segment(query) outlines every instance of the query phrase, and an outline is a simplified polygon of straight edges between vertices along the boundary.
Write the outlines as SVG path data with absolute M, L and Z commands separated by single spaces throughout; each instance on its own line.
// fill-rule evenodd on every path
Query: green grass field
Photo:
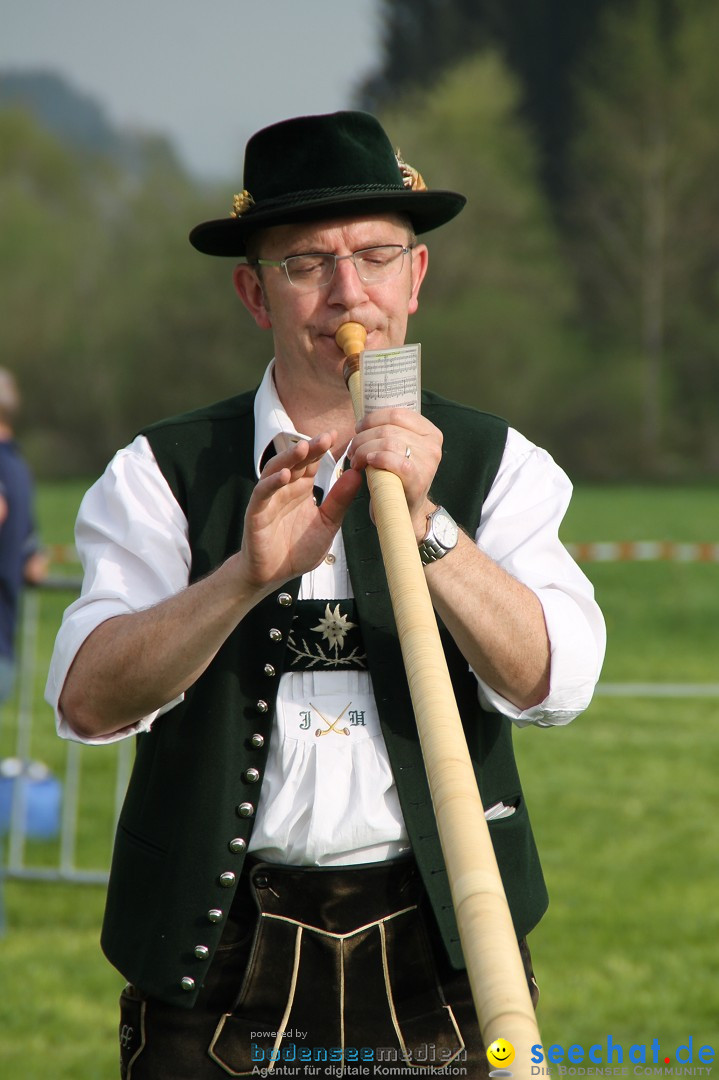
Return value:
M 550 910 L 531 940 L 541 992 L 538 1018 L 544 1044 L 605 1044 L 608 1036 L 626 1047 L 659 1039 L 663 1057 L 694 1036 L 694 1046 L 719 1044 L 719 907 L 717 899 L 719 836 L 715 775 L 719 769 L 719 698 L 636 699 L 597 697 L 587 713 L 565 729 L 518 731 L 517 752 L 551 896 Z M 117 1076 L 116 1001 L 122 982 L 100 955 L 98 937 L 103 902 L 102 887 L 9 881 L 5 890 L 8 928 L 0 952 L 0 1075 L 11 1080 L 104 1080 Z M 603 680 L 716 683 L 719 648 L 719 566 L 708 564 L 639 563 L 586 566 L 608 619 L 609 643 Z M 578 490 L 562 534 L 566 541 L 638 539 L 717 540 L 715 494 L 710 490 L 600 488 Z M 91 869 L 108 865 L 115 749 L 82 751 L 85 791 L 80 821 L 79 864 Z M 33 754 L 62 769 L 66 747 L 54 736 L 49 709 L 41 702 L 45 668 L 66 596 L 43 598 L 39 629 Z M 42 488 L 39 511 L 46 541 L 69 543 L 81 486 Z M 54 844 L 29 844 L 28 861 L 50 864 L 58 858 Z M 0 731 L 0 757 L 11 752 L 11 710 L 7 710 Z

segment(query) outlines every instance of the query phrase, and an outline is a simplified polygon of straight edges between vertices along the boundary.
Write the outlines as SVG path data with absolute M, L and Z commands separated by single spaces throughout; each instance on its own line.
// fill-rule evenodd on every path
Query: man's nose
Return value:
M 359 298 L 366 298 L 366 287 L 360 278 L 352 258 L 341 258 L 336 261 L 335 272 L 331 282 L 328 299 L 330 303 L 341 303 L 348 308 L 356 304 Z

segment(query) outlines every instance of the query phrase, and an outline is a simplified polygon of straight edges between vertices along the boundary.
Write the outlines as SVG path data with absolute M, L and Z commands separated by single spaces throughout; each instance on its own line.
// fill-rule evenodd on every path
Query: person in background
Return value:
M 14 377 L 8 370 L 0 368 L 0 704 L 8 699 L 13 691 L 16 673 L 15 642 L 20 596 L 24 584 L 38 585 L 46 576 L 48 567 L 46 555 L 40 547 L 34 519 L 34 487 L 31 472 L 14 438 L 14 430 L 21 403 L 18 387 Z
M 498 418 L 425 393 L 421 411 L 379 409 L 356 425 L 335 334 L 349 320 L 366 327 L 368 349 L 401 346 L 429 264 L 429 248 L 416 237 L 451 221 L 466 203 L 459 193 L 431 189 L 396 153 L 377 119 L 364 112 L 289 119 L 256 133 L 246 147 L 244 185 L 229 216 L 196 226 L 189 239 L 200 252 L 234 259 L 234 287 L 255 324 L 271 333 L 274 352 L 259 389 L 149 427 L 117 455 L 81 505 L 75 536 L 86 572 L 81 598 L 65 612 L 46 688 L 61 736 L 98 744 L 137 735 L 137 756 L 116 837 L 102 941 L 107 956 L 128 981 L 121 997 L 121 1075 L 127 1080 L 208 1080 L 297 1067 L 300 1075 L 383 1075 L 461 1067 L 473 1079 L 487 1075 L 487 1061 L 474 1011 L 364 476 L 368 464 L 394 472 L 402 481 L 432 601 L 443 625 L 443 642 L 532 996 L 537 997 L 526 938 L 547 907 L 546 889 L 512 750 L 511 727 L 565 725 L 589 704 L 603 660 L 605 627 L 590 584 L 557 538 L 572 486 L 551 457 Z

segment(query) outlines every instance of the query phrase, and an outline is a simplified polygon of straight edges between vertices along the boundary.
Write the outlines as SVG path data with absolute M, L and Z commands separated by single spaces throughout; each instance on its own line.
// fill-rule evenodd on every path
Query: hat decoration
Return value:
M 239 194 L 233 195 L 233 209 L 230 213 L 230 217 L 236 218 L 246 212 L 254 204 L 254 200 L 250 193 L 245 189 Z
M 423 178 L 417 170 L 403 160 L 401 156 L 401 152 L 398 148 L 395 152 L 397 163 L 403 178 L 404 187 L 416 191 L 426 191 L 427 187 Z

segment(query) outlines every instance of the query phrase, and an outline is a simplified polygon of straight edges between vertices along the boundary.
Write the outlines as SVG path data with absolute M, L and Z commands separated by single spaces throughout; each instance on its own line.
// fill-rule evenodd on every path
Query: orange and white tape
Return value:
M 590 542 L 566 543 L 565 547 L 577 562 L 639 562 L 654 561 L 699 562 L 708 563 L 719 562 L 719 542 L 634 541 L 610 541 L 606 542 Z M 52 562 L 58 564 L 78 564 L 79 560 L 75 546 L 71 545 L 48 545 L 46 549 Z
M 613 542 L 565 543 L 566 548 L 577 562 L 645 562 L 649 561 L 698 562 L 708 563 L 719 562 L 719 543 L 713 542 L 639 541 L 617 541 Z

